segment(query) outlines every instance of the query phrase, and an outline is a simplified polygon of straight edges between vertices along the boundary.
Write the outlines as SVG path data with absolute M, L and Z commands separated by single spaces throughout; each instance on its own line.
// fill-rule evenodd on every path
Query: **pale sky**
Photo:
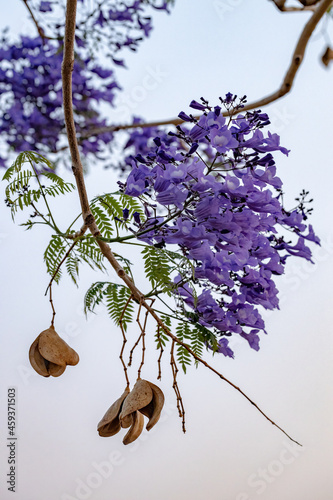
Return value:
M 2 324 L 0 425 L 3 430 L 0 440 L 0 497 L 4 500 L 182 500 L 328 500 L 332 494 L 331 460 L 333 448 L 332 416 L 332 297 L 333 259 L 332 198 L 333 170 L 332 153 L 333 69 L 326 69 L 318 62 L 326 44 L 319 28 L 308 48 L 291 94 L 266 108 L 272 122 L 270 130 L 281 134 L 281 144 L 292 151 L 288 158 L 276 154 L 278 170 L 290 204 L 304 187 L 314 198 L 314 211 L 310 220 L 322 241 L 322 247 L 314 249 L 314 265 L 295 259 L 287 264 L 285 275 L 275 281 L 280 291 L 281 310 L 265 315 L 268 335 L 262 338 L 259 353 L 249 349 L 246 342 L 235 344 L 235 360 L 216 355 L 212 364 L 240 387 L 277 423 L 302 444 L 302 448 L 296 446 L 267 421 L 239 394 L 203 367 L 190 369 L 186 376 L 179 374 L 179 382 L 186 410 L 187 432 L 184 436 L 176 410 L 168 359 L 164 362 L 162 382 L 157 382 L 165 393 L 166 403 L 161 420 L 150 433 L 144 432 L 136 442 L 125 447 L 122 443 L 124 432 L 110 438 L 99 438 L 95 427 L 111 403 L 121 395 L 125 385 L 119 357 L 122 335 L 103 310 L 86 320 L 82 312 L 83 296 L 90 283 L 105 278 L 98 273 L 82 268 L 79 291 L 66 278 L 53 290 L 57 310 L 56 330 L 80 354 L 80 363 L 58 378 L 44 379 L 33 372 L 28 361 L 29 347 L 38 334 L 50 325 L 49 300 L 43 295 L 48 282 L 42 257 L 50 235 L 47 230 L 35 228 L 27 233 L 11 221 L 9 210 L 1 203 L 0 245 L 2 286 L 0 309 Z M 127 55 L 128 70 L 119 69 L 119 79 L 124 88 L 121 110 L 110 113 L 110 122 L 126 121 L 133 113 L 151 120 L 175 117 L 181 110 L 188 111 L 188 103 L 203 96 L 213 104 L 229 91 L 253 100 L 275 91 L 282 80 L 299 34 L 310 13 L 280 14 L 269 0 L 177 0 L 170 16 L 160 13 L 155 14 L 155 29 L 136 54 Z M 17 390 L 17 493 L 7 491 L 7 390 L 12 387 Z M 91 164 L 87 185 L 90 198 L 101 192 L 116 190 L 116 175 Z M 16 30 L 29 28 L 22 2 L 15 0 L 9 5 L 3 0 L 1 25 L 11 24 Z M 64 226 L 79 211 L 76 194 L 63 201 L 55 210 Z M 157 356 L 151 341 L 147 340 L 152 349 L 141 376 L 156 384 Z M 154 75 L 156 86 L 146 89 L 147 75 Z M 137 281 L 144 287 L 143 271 L 137 268 Z M 130 331 L 131 339 L 138 337 L 135 325 Z M 125 250 L 134 260 L 133 250 Z M 108 279 L 116 279 L 111 270 Z M 63 174 L 70 181 L 71 172 Z

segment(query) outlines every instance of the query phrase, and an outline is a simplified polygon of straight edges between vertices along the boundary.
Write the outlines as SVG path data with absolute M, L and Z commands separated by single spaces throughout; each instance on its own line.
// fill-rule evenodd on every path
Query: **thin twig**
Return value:
M 26 6 L 28 10 L 33 22 L 35 25 L 39 35 L 40 35 L 44 43 L 45 40 L 58 40 L 58 38 L 52 37 L 50 37 L 46 35 L 44 30 L 39 24 L 33 13 L 33 12 L 28 3 L 28 0 L 22 0 L 23 2 Z
M 259 406 L 244 393 L 241 389 L 210 365 L 203 359 L 196 355 L 194 351 L 186 344 L 184 343 L 170 332 L 170 330 L 162 323 L 161 327 L 168 336 L 178 344 L 184 347 L 192 356 L 197 362 L 202 364 L 205 366 L 228 384 L 236 390 L 262 414 L 270 423 L 276 427 L 292 441 L 301 446 L 302 446 L 299 442 L 294 439 L 289 435 L 279 426 L 262 411 Z M 151 313 L 159 324 L 161 324 L 161 320 L 156 314 L 154 315 Z
M 145 344 L 145 340 L 146 326 L 149 313 L 149 311 L 146 311 L 145 316 L 143 327 L 140 322 L 141 321 L 138 321 L 140 329 L 141 329 L 142 349 L 142 356 L 141 363 L 138 370 L 138 379 L 142 378 L 141 377 L 141 371 L 144 364 L 145 358 L 145 351 L 146 349 Z
M 125 330 L 123 326 L 123 319 L 127 308 L 130 302 L 133 298 L 133 297 L 134 296 L 130 295 L 124 307 L 119 319 L 119 325 L 122 332 L 123 340 L 122 348 L 119 357 L 123 366 L 127 387 L 129 387 L 130 383 L 128 378 L 127 369 L 126 365 L 123 359 L 123 354 L 127 340 L 125 333 Z
M 170 338 L 180 345 L 183 345 L 194 358 L 216 374 L 240 393 L 269 421 L 295 443 L 300 444 L 292 438 L 280 427 L 274 422 L 238 387 L 208 364 L 206 361 L 200 358 L 186 345 L 173 335 L 156 313 L 145 300 L 143 294 L 134 284 L 132 280 L 126 273 L 114 256 L 109 245 L 96 237 L 101 235 L 91 211 L 88 198 L 83 172 L 83 167 L 80 156 L 76 134 L 73 112 L 72 93 L 72 73 L 74 61 L 74 44 L 77 0 L 67 0 L 66 21 L 64 44 L 64 54 L 62 70 L 64 113 L 67 132 L 68 141 L 72 159 L 72 168 L 75 178 L 80 199 L 82 214 L 84 222 L 88 225 L 90 231 L 95 238 L 103 254 L 109 262 L 117 274 L 124 282 L 132 293 L 134 299 L 145 307 L 158 324 Z M 328 4 L 327 0 L 323 0 L 323 2 L 320 6 Z
M 264 106 L 279 99 L 290 92 L 297 72 L 304 58 L 305 51 L 309 40 L 314 30 L 321 19 L 325 14 L 332 3 L 332 0 L 322 0 L 318 5 L 310 18 L 304 27 L 298 41 L 292 57 L 291 62 L 280 87 L 278 90 L 266 97 L 245 105 L 242 111 L 250 110 Z
M 51 322 L 51 326 L 54 326 L 54 320 L 56 313 L 55 309 L 54 308 L 52 296 L 52 287 L 50 284 L 49 289 L 50 290 L 49 297 L 49 302 L 50 302 L 53 313 Z
M 131 350 L 129 356 L 128 366 L 131 366 L 132 362 L 133 354 L 135 349 L 139 343 L 141 339 L 142 335 L 142 328 L 140 328 L 140 334 L 137 340 Z M 140 303 L 138 310 L 136 321 L 140 324 L 138 319 L 140 315 L 142 307 L 142 303 Z
M 185 421 L 185 410 L 182 399 L 177 380 L 178 369 L 174 356 L 174 351 L 175 341 L 173 340 L 171 345 L 170 356 L 170 363 L 173 375 L 173 388 L 176 395 L 178 414 L 179 412 L 179 417 L 182 418 L 182 429 L 184 433 L 186 432 Z
M 161 361 L 163 354 L 164 350 L 161 336 L 160 329 L 160 325 L 157 325 L 157 336 L 159 344 L 160 354 L 157 362 L 158 364 L 158 373 L 157 380 L 161 380 L 162 376 L 161 365 Z

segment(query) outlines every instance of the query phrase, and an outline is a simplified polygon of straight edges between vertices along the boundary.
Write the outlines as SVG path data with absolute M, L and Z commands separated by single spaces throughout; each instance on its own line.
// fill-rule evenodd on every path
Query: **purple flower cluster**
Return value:
M 279 137 L 269 132 L 265 135 L 261 129 L 270 122 L 266 114 L 255 112 L 224 117 L 220 105 L 212 109 L 204 99 L 202 104 L 192 101 L 191 107 L 204 111 L 198 120 L 182 112 L 180 116 L 192 126 L 187 130 L 180 126 L 175 136 L 187 146 L 186 154 L 175 145 L 156 136 L 153 148 L 146 154 L 137 155 L 132 161 L 132 169 L 127 179 L 125 194 L 140 198 L 144 206 L 147 220 L 140 222 L 137 234 L 139 239 L 159 248 L 171 248 L 175 244 L 189 265 L 183 265 L 179 274 L 175 279 L 173 291 L 183 314 L 193 321 L 216 332 L 220 338 L 218 351 L 227 356 L 234 356 L 226 338 L 235 333 L 245 338 L 253 349 L 259 350 L 259 331 L 266 328 L 257 306 L 267 309 L 278 308 L 278 291 L 273 280 L 274 276 L 283 274 L 286 261 L 292 254 L 311 261 L 311 252 L 306 243 L 306 239 L 319 244 L 311 226 L 306 226 L 307 213 L 305 195 L 294 210 L 288 212 L 282 205 L 282 182 L 276 175 L 276 167 L 272 152 L 279 151 L 288 156 L 289 151 L 280 145 Z M 227 110 L 231 93 L 221 100 Z M 209 161 L 205 160 L 201 150 L 210 150 Z M 285 237 L 292 233 L 292 242 Z
M 3 46 L 0 50 L 0 94 L 2 98 L 3 113 L 0 119 L 0 133 L 8 148 L 16 151 L 37 150 L 41 152 L 56 152 L 61 142 L 61 136 L 65 132 L 62 103 L 61 67 L 62 61 L 62 45 L 58 42 L 48 42 L 43 44 L 40 37 L 30 38 L 21 36 L 21 42 L 13 46 Z M 88 127 L 104 126 L 106 122 L 101 118 L 95 105 L 101 101 L 112 103 L 115 90 L 118 86 L 114 80 L 112 70 L 104 70 L 89 60 L 76 60 L 73 73 L 73 101 L 79 135 Z M 91 152 L 98 153 L 104 144 L 112 141 L 112 134 L 108 133 L 89 140 L 82 141 L 81 145 L 83 154 Z M 0 158 L 1 165 L 5 166 L 5 158 Z
M 137 156 L 138 158 L 147 156 L 151 152 L 155 145 L 154 138 L 158 136 L 161 141 L 168 147 L 172 145 L 176 146 L 178 150 L 182 150 L 186 152 L 182 145 L 182 142 L 174 135 L 169 135 L 165 128 L 166 127 L 154 127 L 133 128 L 129 133 L 129 136 L 123 148 L 125 155 L 123 161 L 116 166 L 123 172 L 129 172 L 132 168 L 133 157 Z M 142 121 L 138 117 L 134 117 L 133 122 L 134 124 L 138 124 Z
M 64 14 L 66 2 L 41 1 L 29 3 L 39 26 L 39 37 L 22 36 L 13 44 L 5 33 L 2 38 L 0 52 L 0 105 L 1 109 L 0 128 L 3 150 L 7 151 L 0 159 L 0 166 L 6 167 L 6 160 L 11 151 L 37 150 L 44 154 L 57 153 L 61 155 L 65 130 L 62 106 L 62 96 L 61 67 L 63 54 Z M 114 65 L 125 66 L 120 52 L 125 48 L 136 51 L 141 40 L 149 35 L 152 28 L 151 18 L 146 15 L 147 6 L 167 11 L 168 2 L 155 0 L 144 1 L 138 0 L 127 1 L 109 0 L 102 2 L 92 10 L 90 1 L 82 0 L 79 4 L 76 37 L 75 60 L 73 75 L 73 101 L 79 140 L 83 155 L 91 153 L 97 155 L 113 142 L 113 134 L 109 132 L 93 133 L 88 139 L 87 132 L 100 129 L 108 124 L 102 116 L 100 105 L 104 104 L 113 105 L 115 94 L 120 88 L 115 78 L 113 69 Z

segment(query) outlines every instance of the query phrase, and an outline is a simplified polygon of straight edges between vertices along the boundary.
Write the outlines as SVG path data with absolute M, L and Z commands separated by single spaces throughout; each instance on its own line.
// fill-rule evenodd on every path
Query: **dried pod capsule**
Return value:
M 164 395 L 161 389 L 157 386 L 150 382 L 148 382 L 152 390 L 153 396 L 152 400 L 148 405 L 144 407 L 139 410 L 142 414 L 149 418 L 149 423 L 148 421 L 146 428 L 148 432 L 158 421 L 162 410 L 164 405 Z
M 66 368 L 66 364 L 65 366 L 61 366 L 50 362 L 48 367 L 48 371 L 51 376 L 56 377 L 60 376 L 65 370 Z
M 148 382 L 144 380 L 139 379 L 134 386 L 132 390 L 124 402 L 121 413 L 119 417 L 121 421 L 130 414 L 148 405 L 151 401 L 153 397 L 153 393 L 151 388 Z
M 52 325 L 51 327 L 40 334 L 38 348 L 41 355 L 50 362 L 62 366 L 71 365 L 75 365 L 79 362 L 79 357 L 77 353 L 57 334 Z
M 144 423 L 144 418 L 143 416 L 140 412 L 136 411 L 132 413 L 132 420 L 133 418 L 132 424 L 129 430 L 125 436 L 123 440 L 123 444 L 126 445 L 131 443 L 137 439 L 140 435 L 143 429 Z
M 33 343 L 30 348 L 29 353 L 29 357 L 30 363 L 34 370 L 39 374 L 45 377 L 49 377 L 50 375 L 48 371 L 48 361 L 43 358 L 40 354 L 38 348 L 39 336 L 38 336 Z
M 121 425 L 119 419 L 119 415 L 122 408 L 123 403 L 130 391 L 127 386 L 124 392 L 119 399 L 116 400 L 107 411 L 100 422 L 98 424 L 97 428 L 98 432 L 101 437 L 109 437 L 114 435 L 120 431 Z
M 131 426 L 133 421 L 133 414 L 131 413 L 120 420 L 121 427 L 123 428 L 127 428 Z
M 61 375 L 65 370 L 67 365 L 76 365 L 79 361 L 79 356 L 55 331 L 52 324 L 50 328 L 42 332 L 35 340 L 31 346 L 29 352 L 29 359 L 32 366 L 36 372 L 45 377 L 52 376 L 56 377 Z

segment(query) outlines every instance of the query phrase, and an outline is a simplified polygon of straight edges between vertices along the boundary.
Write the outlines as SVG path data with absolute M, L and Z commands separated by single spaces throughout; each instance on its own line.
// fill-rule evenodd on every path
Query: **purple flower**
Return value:
M 140 214 L 139 213 L 135 211 L 133 214 L 133 217 L 136 223 L 138 224 L 142 223 L 141 222 Z
M 188 193 L 187 189 L 183 190 L 179 189 L 177 186 L 170 184 L 166 190 L 158 193 L 156 200 L 162 205 L 166 206 L 170 205 L 174 205 L 178 208 L 181 209 L 185 200 L 186 200 Z
M 251 332 L 249 333 L 242 332 L 240 335 L 247 340 L 251 348 L 257 351 L 259 351 L 259 344 L 260 338 L 259 340 L 258 331 L 260 330 L 251 330 Z
M 218 352 L 224 354 L 224 356 L 234 358 L 234 354 L 232 350 L 228 345 L 228 341 L 226 338 L 222 337 L 219 341 L 218 344 L 219 342 Z
M 192 100 L 190 104 L 190 107 L 197 110 L 202 110 L 203 112 L 206 108 L 207 107 L 203 105 L 194 100 Z
M 184 121 L 191 122 L 194 120 L 184 112 L 182 110 L 178 115 L 178 117 Z
M 41 1 L 39 8 L 39 11 L 42 12 L 51 12 L 52 10 L 52 2 L 48 1 Z
M 232 148 L 236 148 L 239 144 L 239 143 L 232 135 L 230 131 L 227 127 L 223 127 L 222 129 L 218 129 L 212 128 L 210 135 L 211 137 L 211 143 L 214 148 L 220 153 L 224 153 L 228 150 Z

